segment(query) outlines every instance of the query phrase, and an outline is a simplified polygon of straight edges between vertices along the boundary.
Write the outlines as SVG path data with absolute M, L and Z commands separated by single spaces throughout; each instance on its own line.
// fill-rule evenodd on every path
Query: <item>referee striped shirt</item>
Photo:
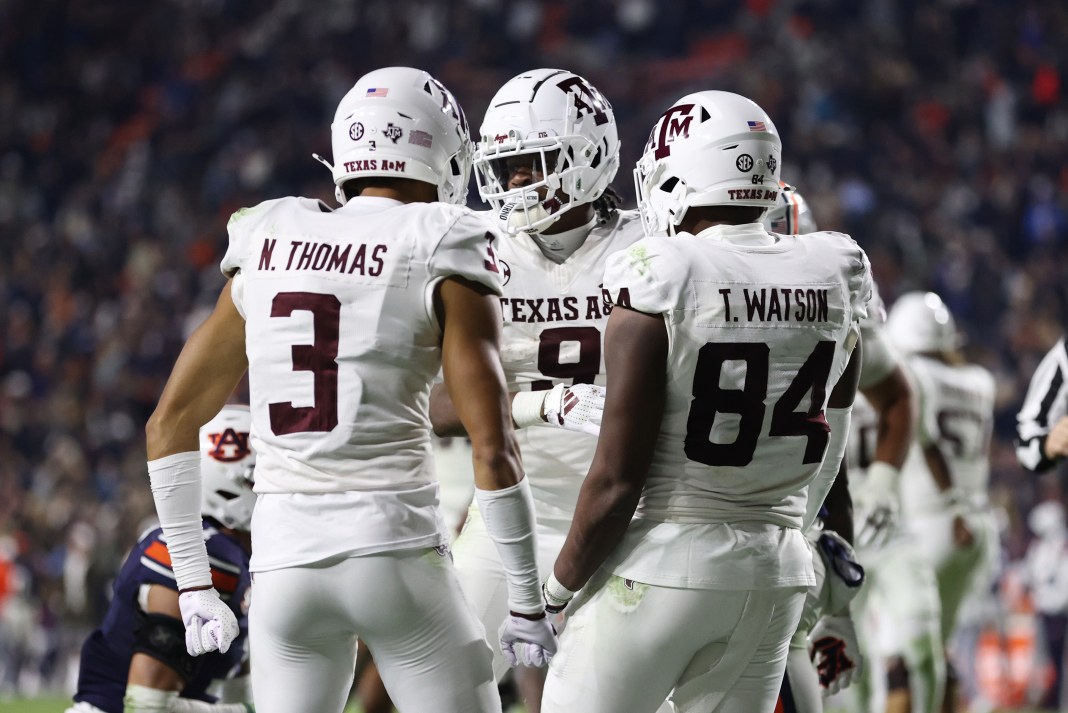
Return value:
M 1062 337 L 1041 361 L 1032 378 L 1022 407 L 1018 415 L 1016 452 L 1019 461 L 1024 468 L 1034 472 L 1042 472 L 1051 468 L 1057 461 L 1046 458 L 1044 448 L 1047 436 L 1052 427 L 1063 417 L 1068 415 L 1068 350 L 1066 339 Z

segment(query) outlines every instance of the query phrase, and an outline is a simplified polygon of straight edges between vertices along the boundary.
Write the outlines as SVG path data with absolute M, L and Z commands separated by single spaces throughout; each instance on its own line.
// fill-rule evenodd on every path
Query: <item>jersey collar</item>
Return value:
M 696 237 L 721 241 L 733 244 L 752 246 L 770 246 L 776 244 L 777 238 L 768 232 L 761 223 L 751 223 L 736 225 L 716 225 L 701 231 Z
M 557 264 L 563 263 L 581 247 L 597 224 L 596 215 L 589 223 L 567 231 L 550 235 L 534 233 L 529 236 L 547 259 Z
M 350 206 L 362 208 L 385 208 L 403 205 L 402 201 L 383 197 L 371 196 L 367 197 L 361 196 L 356 196 L 348 200 L 339 210 L 343 210 L 349 208 Z

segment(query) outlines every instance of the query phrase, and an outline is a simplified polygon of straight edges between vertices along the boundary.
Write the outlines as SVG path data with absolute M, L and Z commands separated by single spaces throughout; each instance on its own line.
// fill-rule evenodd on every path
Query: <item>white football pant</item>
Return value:
M 962 603 L 971 593 L 988 586 L 995 569 L 998 556 L 999 540 L 996 521 L 992 513 L 985 510 L 965 514 L 965 521 L 974 538 L 973 546 L 962 549 L 955 545 L 952 538 L 953 513 L 944 512 L 916 519 L 911 526 L 916 535 L 916 541 L 924 543 L 920 551 L 935 573 L 941 606 L 941 630 L 943 642 L 948 642 L 954 631 Z
M 934 572 L 921 554 L 922 546 L 907 540 L 897 542 L 887 547 L 877 556 L 866 561 L 867 580 L 860 597 L 853 602 L 854 610 L 862 609 L 856 621 L 864 623 L 858 634 L 867 640 L 866 648 L 877 658 L 885 661 L 895 656 L 902 657 L 908 669 L 909 685 L 914 711 L 937 711 L 940 707 L 944 691 L 946 675 L 945 653 L 940 627 L 941 613 L 937 583 Z M 885 669 L 872 675 L 885 676 Z
M 826 575 L 826 567 L 823 559 L 813 547 L 812 559 L 816 582 L 815 586 L 806 590 L 803 609 L 798 626 L 790 640 L 789 651 L 782 694 L 784 698 L 789 697 L 791 702 L 785 704 L 785 709 L 797 713 L 823 713 L 823 699 L 817 670 L 808 654 L 808 634 L 823 614 L 821 595 Z
M 673 702 L 678 713 L 773 713 L 786 664 L 789 641 L 797 627 L 804 601 L 804 587 L 743 591 L 683 589 L 648 585 L 601 573 L 587 587 L 588 595 L 581 594 L 561 636 L 560 649 L 551 664 L 542 704 L 542 713 L 654 713 L 674 687 Z
M 491 668 L 491 654 L 479 623 L 466 604 L 449 557 L 429 548 L 361 556 L 255 574 L 249 616 L 250 655 L 253 693 L 258 713 L 294 713 L 298 711 L 342 713 L 353 678 L 358 636 L 366 643 L 392 700 L 400 713 L 501 713 L 501 704 Z

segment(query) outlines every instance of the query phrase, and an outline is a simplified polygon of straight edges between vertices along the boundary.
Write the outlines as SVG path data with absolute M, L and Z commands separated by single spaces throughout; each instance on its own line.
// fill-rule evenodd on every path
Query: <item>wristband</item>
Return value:
M 896 493 L 900 476 L 900 472 L 898 468 L 884 461 L 874 461 L 868 466 L 867 473 L 866 483 L 870 487 L 881 487 L 884 491 L 889 490 Z
M 573 598 L 575 593 L 562 585 L 557 579 L 552 571 L 543 586 L 543 593 L 546 603 L 546 610 L 554 614 L 564 609 Z
M 517 428 L 522 428 L 547 423 L 543 413 L 543 405 L 547 391 L 521 391 L 516 393 L 512 400 L 511 409 L 512 418 Z

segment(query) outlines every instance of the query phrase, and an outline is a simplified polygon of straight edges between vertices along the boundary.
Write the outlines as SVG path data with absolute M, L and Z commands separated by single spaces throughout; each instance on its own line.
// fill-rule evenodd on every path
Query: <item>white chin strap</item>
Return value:
M 344 206 L 347 202 L 347 198 L 339 185 L 335 185 L 335 190 L 334 192 L 335 198 L 340 205 Z M 316 153 L 312 153 L 312 157 L 317 161 L 329 169 L 333 175 L 334 166 L 328 161 L 320 155 Z
M 513 198 L 507 201 L 500 213 L 502 225 L 509 234 L 514 235 L 521 232 L 532 233 L 541 233 L 557 221 L 565 211 L 561 210 L 551 214 L 544 206 L 544 201 L 533 191 Z M 533 227 L 529 226 L 544 220 L 543 224 Z

